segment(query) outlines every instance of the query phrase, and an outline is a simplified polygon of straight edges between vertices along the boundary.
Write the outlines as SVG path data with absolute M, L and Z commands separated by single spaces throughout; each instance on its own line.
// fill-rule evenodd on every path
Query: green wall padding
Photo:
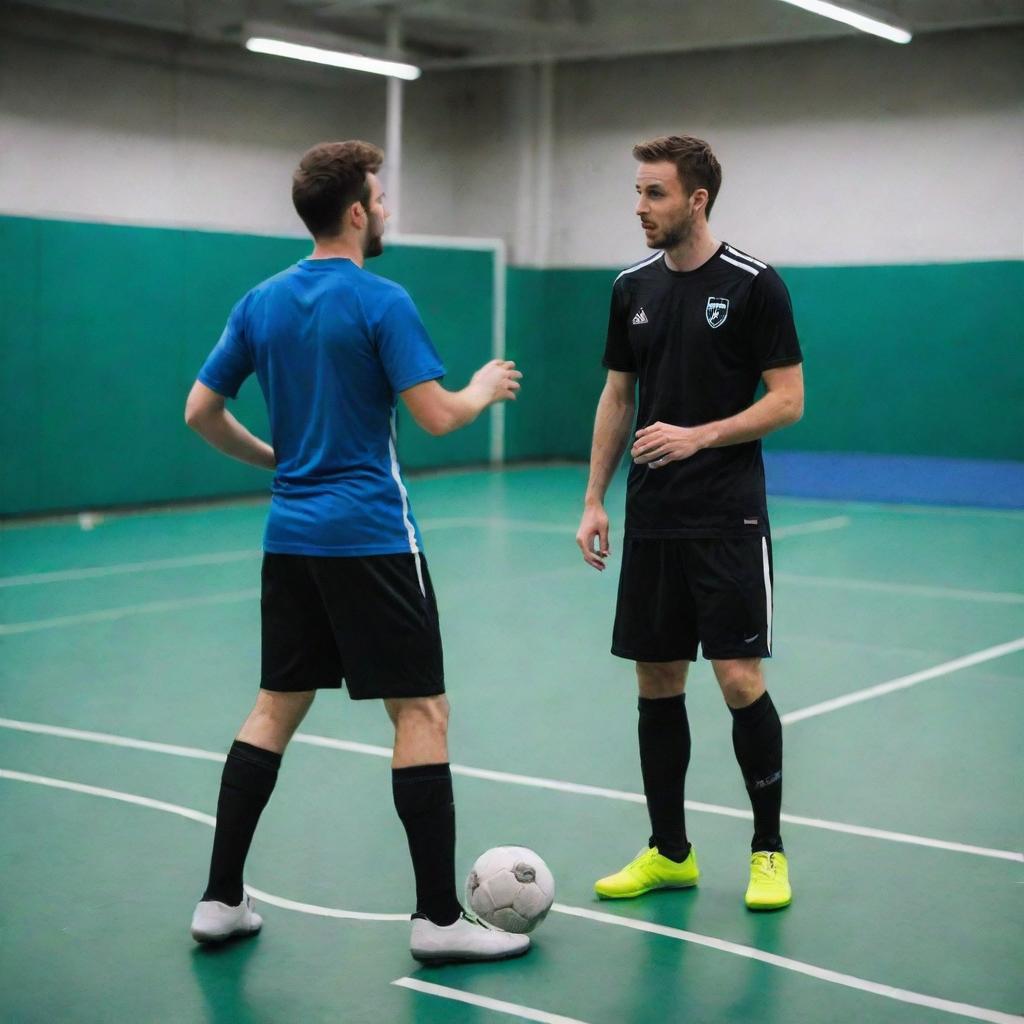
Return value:
M 448 370 L 445 385 L 452 390 L 464 387 L 473 373 L 493 356 L 494 252 L 391 245 L 382 256 L 368 264 L 368 268 L 407 287 Z M 398 450 L 403 469 L 410 469 L 484 463 L 490 459 L 490 427 L 487 413 L 465 428 L 442 437 L 432 437 L 420 429 L 400 401 L 398 408 Z
M 253 285 L 309 252 L 306 240 L 0 217 L 0 446 L 5 460 L 0 482 L 0 515 L 266 491 L 268 475 L 218 455 L 183 426 L 184 397 L 235 301 Z M 1024 261 L 908 266 L 784 268 L 806 357 L 807 401 L 803 422 L 767 440 L 776 449 L 1021 460 L 1024 451 Z M 508 269 L 507 351 L 525 373 L 523 392 L 506 414 L 506 457 L 587 459 L 595 406 L 605 377 L 601 364 L 610 288 L 617 271 L 605 269 L 512 269 Z M 394 246 L 368 268 L 408 287 L 449 370 L 447 386 L 458 389 L 490 355 L 494 257 L 491 252 Z M 399 450 L 406 469 L 482 463 L 489 455 L 488 417 L 444 439 L 428 437 L 399 409 Z M 258 386 L 252 378 L 231 408 L 258 433 L 266 437 L 266 418 Z
M 0 477 L 0 515 L 266 491 L 269 475 L 217 454 L 183 425 L 184 399 L 204 358 L 216 342 L 232 305 L 252 286 L 310 252 L 308 240 L 0 217 L 0 446 L 6 469 Z M 395 246 L 367 267 L 408 287 L 450 372 L 449 385 L 462 387 L 471 372 L 491 356 L 494 254 L 485 251 L 443 250 Z M 407 468 L 481 462 L 489 457 L 487 418 L 447 438 L 429 438 L 406 416 L 399 426 L 399 455 Z M 259 436 L 268 437 L 265 409 L 256 379 L 251 377 L 230 409 Z
M 803 421 L 770 441 L 776 448 L 1012 460 L 1024 460 L 1024 261 L 949 264 L 782 269 L 782 274 L 791 292 L 806 359 L 807 407 Z
M 616 271 L 508 269 L 507 354 L 524 373 L 522 393 L 506 414 L 506 455 L 508 459 L 565 458 L 588 459 L 595 408 L 605 377 L 602 361 L 611 287 Z
M 780 268 L 791 293 L 805 358 L 806 408 L 802 422 L 766 440 L 776 449 L 1024 460 L 1024 261 L 855 267 Z M 521 363 L 527 382 L 514 414 L 508 420 L 507 450 L 510 458 L 588 458 L 594 411 L 605 375 L 601 367 L 610 290 L 616 271 L 582 269 L 510 269 L 509 274 L 509 353 Z

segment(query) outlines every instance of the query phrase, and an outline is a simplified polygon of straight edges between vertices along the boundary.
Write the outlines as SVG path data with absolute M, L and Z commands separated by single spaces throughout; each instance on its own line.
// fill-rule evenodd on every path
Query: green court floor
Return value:
M 928 1024 L 950 1020 L 1022 1021 L 1023 884 L 1024 513 L 781 500 L 772 503 L 776 575 L 775 656 L 767 667 L 770 691 L 786 719 L 785 839 L 792 867 L 795 903 L 781 914 L 754 916 L 742 906 L 751 822 L 730 742 L 730 721 L 706 663 L 696 665 L 687 692 L 695 748 L 687 784 L 688 826 L 704 871 L 699 889 L 610 904 L 596 901 L 591 882 L 631 857 L 648 836 L 635 745 L 635 688 L 630 665 L 608 654 L 617 570 L 600 575 L 582 564 L 573 540 L 586 470 L 573 466 L 419 477 L 409 483 L 438 593 L 445 637 L 461 871 L 486 847 L 514 841 L 538 849 L 556 874 L 558 901 L 526 959 L 489 966 L 422 969 L 408 956 L 408 914 L 413 894 L 404 836 L 392 809 L 387 754 L 391 731 L 380 704 L 322 694 L 292 747 L 253 847 L 248 873 L 266 922 L 260 937 L 213 951 L 195 948 L 186 929 L 205 877 L 221 757 L 254 698 L 259 670 L 258 589 L 263 502 L 8 526 L 0 530 L 0 1014 L 2 1022 L 344 1022 L 348 1024 L 498 1024 L 502 1021 Z M 613 495 L 614 526 L 621 528 L 621 488 Z

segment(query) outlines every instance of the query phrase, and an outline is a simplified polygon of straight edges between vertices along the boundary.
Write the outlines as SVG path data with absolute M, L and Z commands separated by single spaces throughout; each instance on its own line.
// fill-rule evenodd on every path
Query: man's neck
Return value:
M 705 222 L 701 229 L 697 230 L 682 244 L 666 251 L 666 263 L 669 268 L 676 271 L 687 272 L 695 270 L 711 259 L 719 247 L 720 243 L 710 232 Z
M 359 241 L 343 235 L 336 238 L 315 240 L 314 249 L 309 259 L 315 260 L 333 258 L 347 258 L 361 268 L 364 264 L 364 255 Z

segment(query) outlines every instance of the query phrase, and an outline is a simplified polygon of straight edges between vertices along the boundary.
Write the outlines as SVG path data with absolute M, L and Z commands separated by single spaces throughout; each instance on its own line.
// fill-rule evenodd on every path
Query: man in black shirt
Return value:
M 638 215 L 653 255 L 622 272 L 614 282 L 604 363 L 608 377 L 597 408 L 589 480 L 577 541 L 588 564 L 601 571 L 610 552 L 604 497 L 636 419 L 627 492 L 625 536 L 612 653 L 635 662 L 639 688 L 639 743 L 642 774 L 652 830 L 648 847 L 620 871 L 595 883 L 602 898 L 628 898 L 656 889 L 695 886 L 700 871 L 684 825 L 684 781 L 691 751 L 684 692 L 688 668 L 700 648 L 712 667 L 733 718 L 733 745 L 753 808 L 754 830 L 746 905 L 753 910 L 779 909 L 792 900 L 781 835 L 782 735 L 780 718 L 765 688 L 761 660 L 772 655 L 772 556 L 760 438 L 801 418 L 803 406 L 802 357 L 786 287 L 772 267 L 712 237 L 707 219 L 721 183 L 721 168 L 706 141 L 670 135 L 634 147 Z M 766 392 L 754 401 L 762 381 Z

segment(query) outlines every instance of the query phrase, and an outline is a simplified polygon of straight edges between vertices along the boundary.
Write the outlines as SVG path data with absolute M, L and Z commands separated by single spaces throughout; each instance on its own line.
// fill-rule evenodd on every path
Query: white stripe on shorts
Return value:
M 762 550 L 763 572 L 766 602 L 766 631 L 769 656 L 771 655 L 772 635 L 772 624 L 773 606 L 772 589 L 768 551 L 767 538 L 762 536 Z

